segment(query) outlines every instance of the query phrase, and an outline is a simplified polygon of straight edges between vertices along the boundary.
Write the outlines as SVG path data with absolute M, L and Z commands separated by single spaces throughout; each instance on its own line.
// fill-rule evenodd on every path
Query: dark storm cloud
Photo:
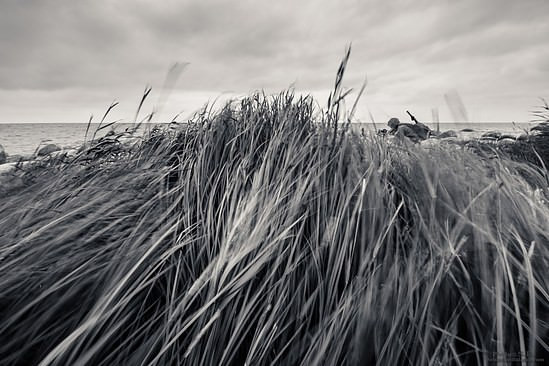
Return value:
M 36 1 L 0 0 L 0 47 L 3 51 L 0 64 L 0 96 L 5 99 L 24 98 L 25 90 L 47 91 L 58 94 L 52 101 L 64 100 L 62 95 L 89 94 L 82 99 L 105 100 L 130 92 L 135 96 L 146 83 L 161 84 L 165 73 L 173 62 L 190 62 L 181 79 L 180 88 L 189 92 L 209 91 L 214 95 L 224 90 L 233 90 L 239 93 L 261 88 L 276 92 L 295 82 L 297 88 L 305 90 L 329 89 L 346 43 L 353 42 L 353 52 L 346 78 L 347 85 L 358 86 L 367 72 L 369 81 L 367 92 L 368 103 L 383 110 L 399 105 L 437 106 L 446 90 L 457 88 L 472 105 L 498 95 L 518 104 L 519 96 L 531 98 L 546 96 L 548 91 L 542 80 L 547 80 L 549 75 L 545 42 L 549 27 L 544 18 L 549 11 L 549 2 L 545 0 L 468 0 L 416 1 L 396 0 L 290 1 L 235 1 L 213 0 L 190 1 L 114 0 L 91 1 L 51 0 Z

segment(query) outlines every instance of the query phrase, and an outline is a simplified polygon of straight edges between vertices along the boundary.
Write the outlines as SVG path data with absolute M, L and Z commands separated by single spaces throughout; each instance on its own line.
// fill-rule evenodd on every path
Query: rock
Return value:
M 532 131 L 543 131 L 541 132 L 548 131 L 549 129 L 549 122 L 540 122 L 539 124 L 535 126 L 530 129 Z
M 501 132 L 495 131 L 489 131 L 481 135 L 481 139 L 485 139 L 496 140 L 500 138 L 501 138 L 502 135 Z
M 506 134 L 502 134 L 498 139 L 498 141 L 503 140 L 508 140 L 515 141 L 517 140 L 517 136 Z
M 0 176 L 11 172 L 15 169 L 16 165 L 16 163 L 6 163 L 1 165 L 0 166 Z
M 474 129 L 470 128 L 464 128 L 459 131 L 461 132 L 474 132 Z
M 141 137 L 131 136 L 123 136 L 118 139 L 124 146 L 128 147 L 132 147 L 139 143 L 142 139 Z
M 7 154 L 6 154 L 4 149 L 2 145 L 0 145 L 0 164 L 2 164 L 6 163 L 7 158 Z
M 441 132 L 437 137 L 441 139 L 455 137 L 457 137 L 457 133 L 456 132 L 452 130 L 448 130 L 448 131 Z
M 73 157 L 77 155 L 78 153 L 78 149 L 74 148 L 73 148 L 62 149 L 62 153 L 69 157 Z
M 39 149 L 37 153 L 38 156 L 43 156 L 48 155 L 54 152 L 61 150 L 62 149 L 58 146 L 54 144 L 47 144 Z
M 520 135 L 515 139 L 518 141 L 528 141 L 529 137 L 530 136 L 526 134 L 522 134 Z
M 9 163 L 23 161 L 27 161 L 33 159 L 31 158 L 33 157 L 29 156 L 22 155 L 16 154 L 12 155 L 8 155 L 7 160 L 6 162 Z

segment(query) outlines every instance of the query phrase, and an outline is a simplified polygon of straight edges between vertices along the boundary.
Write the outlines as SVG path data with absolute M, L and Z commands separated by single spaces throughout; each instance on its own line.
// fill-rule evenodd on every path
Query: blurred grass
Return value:
M 258 93 L 213 112 L 206 108 L 177 129 L 156 127 L 130 145 L 118 133 L 89 142 L 75 157 L 60 156 L 31 164 L 17 173 L 25 184 L 1 193 L 0 213 L 0 364 L 83 365 L 247 365 L 488 364 L 495 356 L 520 352 L 549 360 L 549 222 L 548 189 L 545 171 L 541 167 L 504 156 L 491 160 L 468 149 L 443 144 L 426 149 L 413 145 L 391 144 L 379 137 L 364 137 L 339 124 L 341 88 L 337 84 L 326 112 L 315 110 L 313 100 L 287 92 L 271 97 Z

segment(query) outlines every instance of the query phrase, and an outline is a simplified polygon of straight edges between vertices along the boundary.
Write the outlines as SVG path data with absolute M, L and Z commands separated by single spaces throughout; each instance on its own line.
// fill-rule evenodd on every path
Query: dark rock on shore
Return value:
M 37 153 L 38 156 L 43 156 L 48 155 L 54 152 L 62 150 L 61 149 L 58 145 L 52 144 L 47 144 L 39 149 Z
M 7 158 L 7 154 L 6 154 L 4 149 L 2 145 L 0 145 L 0 164 L 4 164 L 6 162 Z
M 516 136 L 504 134 L 496 131 L 491 131 L 482 135 L 480 139 L 469 141 L 466 145 L 474 151 L 483 155 L 493 155 L 495 151 L 500 156 L 505 156 L 515 161 L 529 163 L 539 167 L 545 170 L 549 165 L 549 120 L 531 128 L 529 132 Z
M 464 128 L 459 131 L 461 132 L 474 132 L 474 129 L 470 128 Z
M 492 140 L 496 140 L 500 138 L 501 138 L 502 134 L 501 132 L 495 131 L 489 131 L 481 135 L 480 139 Z

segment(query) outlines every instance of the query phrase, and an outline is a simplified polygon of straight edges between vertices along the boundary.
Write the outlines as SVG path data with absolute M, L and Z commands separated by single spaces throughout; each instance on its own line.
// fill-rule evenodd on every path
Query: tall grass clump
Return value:
M 490 364 L 495 358 L 520 353 L 532 358 L 549 360 L 549 219 L 547 180 L 537 167 L 504 159 L 484 159 L 470 152 L 443 145 L 426 150 L 420 147 L 389 143 L 378 137 L 363 137 L 340 125 L 333 105 L 327 114 L 315 110 L 312 99 L 286 92 L 274 97 L 258 93 L 227 105 L 214 114 L 205 109 L 177 129 L 155 128 L 130 148 L 114 143 L 92 142 L 75 157 L 43 164 L 20 173 L 26 185 L 2 194 L 0 210 L 0 365 L 370 365 Z

